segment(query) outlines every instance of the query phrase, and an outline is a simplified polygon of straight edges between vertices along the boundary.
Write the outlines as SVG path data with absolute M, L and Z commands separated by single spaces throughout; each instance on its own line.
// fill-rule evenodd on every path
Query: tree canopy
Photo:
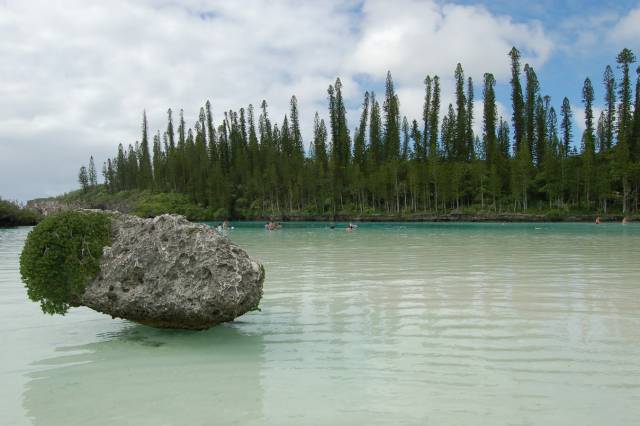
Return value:
M 516 48 L 510 49 L 512 117 L 500 117 L 496 101 L 496 78 L 485 73 L 480 92 L 475 90 L 472 78 L 465 78 L 462 63 L 453 70 L 455 85 L 454 102 L 441 109 L 440 76 L 426 75 L 422 117 L 415 119 L 401 115 L 400 102 L 391 73 L 387 73 L 382 96 L 370 91 L 364 94 L 360 116 L 352 136 L 348 122 L 342 83 L 339 78 L 327 88 L 328 122 L 315 115 L 312 138 L 305 144 L 301 129 L 297 97 L 291 97 L 289 112 L 277 121 L 270 116 L 267 102 L 227 111 L 215 122 L 210 101 L 205 102 L 194 125 L 188 129 L 182 110 L 177 117 L 168 109 L 166 128 L 150 137 L 145 112 L 142 117 L 140 142 L 118 146 L 116 154 L 102 165 L 104 184 L 110 193 L 137 188 L 161 193 L 179 192 L 221 217 L 259 217 L 281 214 L 308 214 L 330 216 L 338 214 L 410 214 L 420 212 L 443 213 L 470 207 L 489 211 L 570 210 L 597 211 L 618 210 L 624 213 L 638 210 L 640 192 L 640 68 L 633 76 L 634 53 L 624 48 L 616 58 L 618 77 L 610 65 L 603 73 L 604 107 L 597 120 L 594 116 L 594 88 L 589 77 L 582 87 L 585 127 L 581 135 L 573 126 L 574 108 L 566 97 L 554 106 L 551 97 L 544 95 L 536 71 L 528 64 L 521 65 L 521 53 Z M 85 190 L 97 184 L 93 160 L 80 169 L 79 182 Z M 474 117 L 475 92 L 482 94 L 482 117 Z M 474 120 L 481 122 L 481 134 L 474 134 Z

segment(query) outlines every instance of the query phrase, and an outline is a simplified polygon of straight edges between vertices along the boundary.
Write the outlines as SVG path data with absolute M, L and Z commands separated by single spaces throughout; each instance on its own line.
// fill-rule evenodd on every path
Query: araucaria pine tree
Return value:
M 81 166 L 79 172 L 78 176 L 78 180 L 80 184 L 82 190 L 85 192 L 88 190 L 89 186 L 89 179 L 87 169 L 85 166 Z
M 88 169 L 88 185 L 94 188 L 97 184 L 97 173 L 95 167 L 93 156 L 90 156 L 90 159 Z

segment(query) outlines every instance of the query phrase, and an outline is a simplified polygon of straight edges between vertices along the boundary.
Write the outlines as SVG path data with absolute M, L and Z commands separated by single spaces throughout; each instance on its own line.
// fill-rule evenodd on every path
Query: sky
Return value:
M 458 61 L 475 83 L 475 130 L 481 132 L 481 83 L 485 71 L 496 76 L 499 112 L 507 118 L 511 115 L 509 92 L 510 64 L 507 52 L 515 45 L 523 54 L 522 64 L 529 63 L 537 72 L 543 94 L 550 96 L 557 110 L 565 96 L 570 99 L 575 116 L 575 133 L 579 135 L 584 127 L 581 98 L 582 82 L 589 75 L 596 89 L 596 114 L 602 103 L 601 75 L 607 63 L 614 66 L 617 53 L 626 46 L 640 56 L 640 2 L 621 0 L 615 2 L 538 0 L 534 2 L 399 0 L 256 1 L 160 0 L 110 1 L 0 0 L 0 197 L 19 201 L 60 194 L 77 188 L 78 169 L 93 155 L 99 169 L 106 158 L 114 156 L 118 143 L 126 145 L 140 139 L 142 112 L 147 111 L 150 129 L 165 129 L 167 108 L 184 111 L 187 124 L 192 126 L 202 105 L 210 99 L 216 121 L 221 120 L 223 112 L 268 100 L 270 119 L 281 122 L 293 94 L 298 98 L 303 136 L 308 147 L 315 111 L 327 117 L 327 86 L 341 77 L 350 128 L 356 126 L 364 90 L 374 90 L 382 97 L 385 74 L 390 69 L 400 100 L 401 114 L 412 120 L 421 118 L 425 75 L 439 75 L 442 81 L 442 109 L 454 100 L 453 73 Z

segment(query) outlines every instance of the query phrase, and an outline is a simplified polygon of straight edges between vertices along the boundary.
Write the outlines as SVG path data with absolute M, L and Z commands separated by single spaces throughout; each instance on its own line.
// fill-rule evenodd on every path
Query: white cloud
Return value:
M 640 36 L 640 8 L 635 8 L 622 15 L 615 10 L 604 10 L 596 14 L 585 16 L 571 16 L 564 19 L 559 25 L 558 48 L 566 52 L 566 54 L 579 53 L 587 57 L 593 57 L 598 54 L 604 52 L 610 53 L 613 48 L 614 51 L 626 47 L 633 49 L 638 47 L 638 40 Z
M 480 99 L 481 74 L 488 71 L 503 79 L 509 73 L 507 51 L 515 44 L 523 51 L 526 61 L 539 66 L 549 58 L 552 44 L 538 22 L 519 23 L 507 16 L 494 16 L 484 8 L 407 0 L 394 2 L 329 0 L 320 2 L 272 1 L 148 1 L 66 2 L 8 0 L 0 4 L 0 196 L 23 199 L 54 194 L 75 188 L 78 167 L 93 153 L 99 164 L 114 152 L 118 143 L 131 143 L 139 138 L 141 112 L 146 109 L 152 130 L 165 128 L 166 108 L 184 109 L 188 125 L 194 122 L 200 106 L 210 98 L 217 120 L 224 110 L 269 101 L 271 118 L 280 120 L 288 108 L 290 95 L 297 94 L 305 138 L 309 141 L 315 110 L 326 116 L 326 88 L 338 76 L 342 77 L 351 127 L 357 124 L 356 108 L 365 89 L 379 88 L 388 68 L 392 70 L 404 113 L 411 119 L 421 117 L 424 75 L 438 73 L 443 79 L 443 109 L 452 98 L 451 78 L 456 62 L 462 62 L 468 75 L 476 80 L 476 99 Z
M 349 60 L 349 67 L 352 71 L 384 76 L 387 70 L 391 69 L 395 79 L 404 84 L 420 82 L 428 72 L 443 77 L 451 76 L 458 62 L 462 63 L 466 72 L 479 82 L 485 72 L 491 72 L 498 78 L 506 77 L 509 72 L 508 52 L 515 44 L 525 55 L 523 62 L 528 62 L 535 66 L 542 65 L 548 58 L 553 44 L 545 35 L 541 24 L 536 22 L 524 24 L 514 22 L 510 17 L 492 15 L 483 7 L 446 4 L 409 0 L 400 5 L 396 2 L 370 1 L 365 4 L 362 26 L 362 36 L 356 45 L 354 54 Z
M 633 43 L 637 45 L 640 34 L 640 8 L 636 8 L 620 19 L 611 30 L 608 37 L 614 42 L 619 43 Z

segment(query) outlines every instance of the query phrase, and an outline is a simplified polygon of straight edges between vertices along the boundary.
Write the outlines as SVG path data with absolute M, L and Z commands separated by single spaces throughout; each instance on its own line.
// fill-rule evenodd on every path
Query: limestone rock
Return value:
M 228 239 L 206 225 L 192 223 L 178 215 L 163 215 L 150 220 L 113 212 L 112 231 L 112 246 L 104 248 L 99 273 L 87 286 L 79 304 L 110 315 L 157 327 L 195 329 L 205 329 L 222 322 L 230 321 L 247 312 L 257 308 L 262 295 L 264 272 L 262 265 L 249 257 L 247 253 Z

